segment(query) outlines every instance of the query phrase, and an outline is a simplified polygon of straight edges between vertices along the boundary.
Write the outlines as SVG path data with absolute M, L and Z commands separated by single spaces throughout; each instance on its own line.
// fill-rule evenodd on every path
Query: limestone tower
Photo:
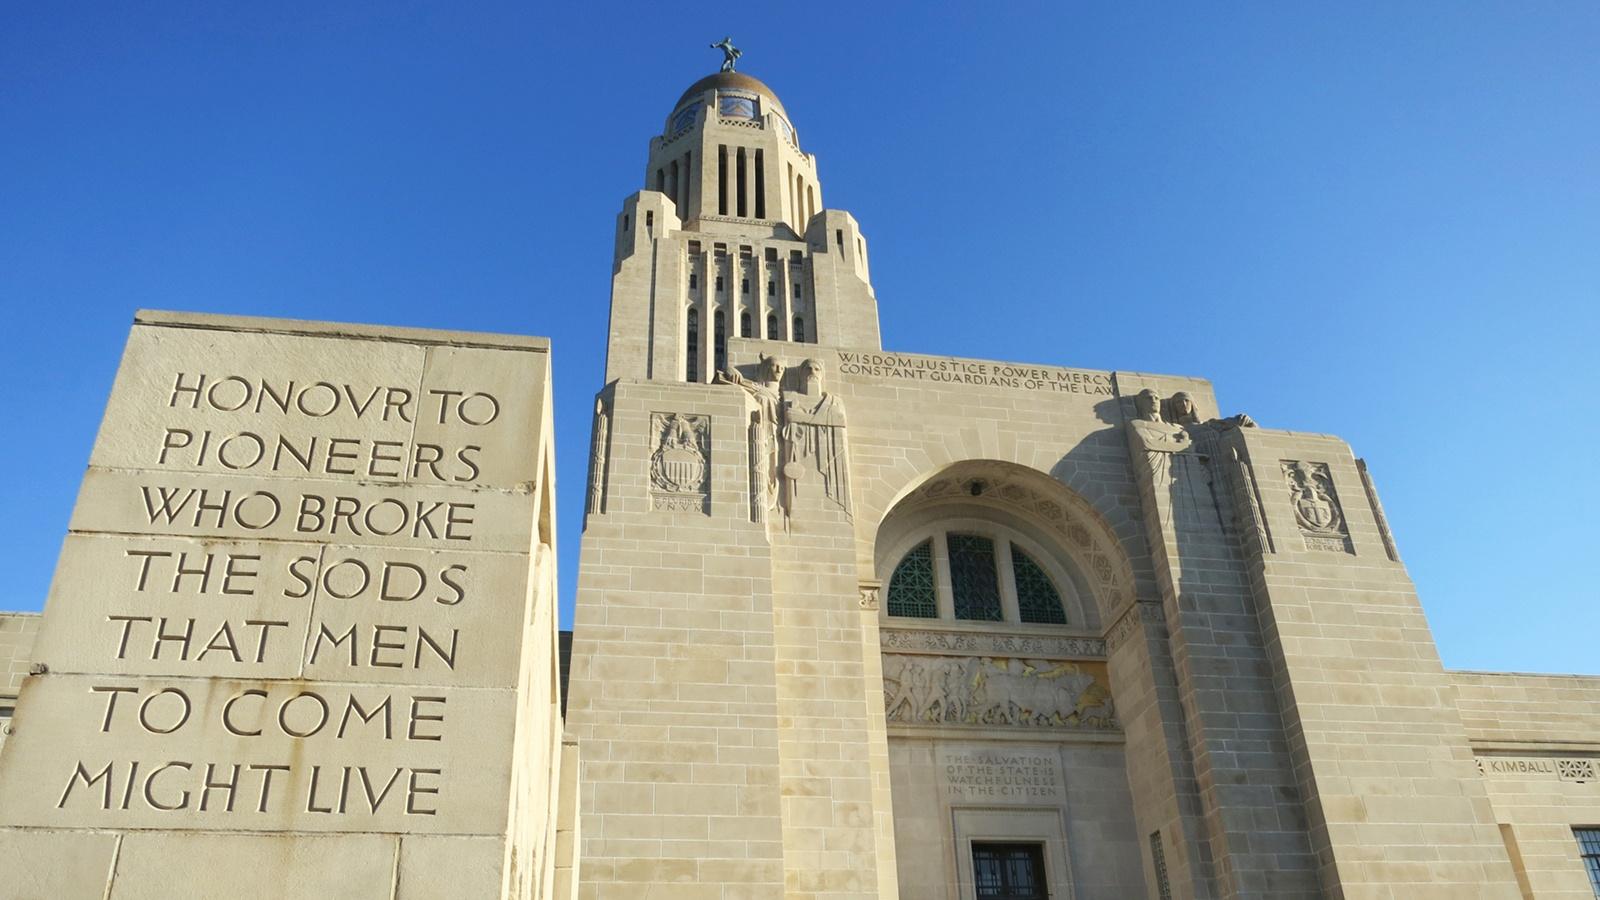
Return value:
M 852 215 L 824 208 L 817 162 L 775 92 L 756 78 L 728 70 L 696 81 L 671 106 L 662 133 L 650 139 L 643 189 L 627 198 L 617 218 L 606 380 L 597 402 L 568 711 L 583 761 L 582 880 L 594 896 L 640 896 L 648 884 L 694 885 L 705 897 L 782 897 L 786 891 L 842 897 L 896 896 L 875 614 L 858 603 L 842 404 L 823 388 L 829 373 L 813 359 L 821 345 L 878 349 L 879 330 L 863 235 Z
M 876 305 L 870 284 L 864 235 L 850 213 L 824 209 L 816 157 L 801 149 L 800 134 L 773 90 L 755 78 L 729 70 L 695 81 L 675 103 L 660 135 L 651 137 L 643 189 L 627 199 L 618 215 L 606 379 L 708 382 L 725 366 L 729 337 L 874 348 L 880 345 Z

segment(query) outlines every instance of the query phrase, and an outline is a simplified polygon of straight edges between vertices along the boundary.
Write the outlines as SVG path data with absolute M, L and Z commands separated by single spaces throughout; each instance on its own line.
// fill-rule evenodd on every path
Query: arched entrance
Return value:
M 1104 622 L 1132 598 L 1131 565 L 1110 531 L 1086 501 L 1044 473 L 998 461 L 968 461 L 948 467 L 903 490 L 877 527 L 872 566 L 881 589 L 879 620 L 900 886 L 906 896 L 964 898 L 1025 895 L 1139 895 L 1144 887 L 1115 698 L 1107 668 Z

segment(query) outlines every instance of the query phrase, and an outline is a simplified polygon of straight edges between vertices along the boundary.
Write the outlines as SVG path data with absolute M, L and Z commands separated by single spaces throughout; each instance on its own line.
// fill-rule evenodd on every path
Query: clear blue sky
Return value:
M 1447 666 L 1598 673 L 1600 371 L 1600 6 L 1592 2 L 820 5 L 387 3 L 9 3 L 0 32 L 0 300 L 6 315 L 1 559 L 7 576 L 0 607 L 39 608 L 134 309 L 150 307 L 540 334 L 555 340 L 563 604 L 570 619 L 592 398 L 602 375 L 613 219 L 624 196 L 641 187 L 647 142 L 682 89 L 719 62 L 707 44 L 729 32 L 747 52 L 741 66 L 777 90 L 819 163 L 828 205 L 853 211 L 870 237 L 886 347 L 900 350 L 1210 377 L 1226 412 L 1247 411 L 1267 427 L 1338 433 L 1368 459 Z

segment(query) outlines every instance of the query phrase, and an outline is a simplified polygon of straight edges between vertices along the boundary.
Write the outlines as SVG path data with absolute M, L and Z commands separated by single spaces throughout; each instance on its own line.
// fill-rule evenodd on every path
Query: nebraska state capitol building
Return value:
M 617 215 L 605 384 L 596 397 L 569 677 L 563 697 L 557 668 L 547 346 L 540 339 L 155 313 L 137 319 L 42 619 L 17 614 L 0 623 L 18 709 L 0 760 L 0 897 L 745 898 L 1582 898 L 1600 895 L 1600 678 L 1445 671 L 1365 464 L 1337 437 L 1278 431 L 1221 411 L 1206 380 L 884 352 L 864 233 L 851 214 L 824 206 L 817 161 L 773 90 L 727 70 L 691 84 L 650 142 L 644 183 Z

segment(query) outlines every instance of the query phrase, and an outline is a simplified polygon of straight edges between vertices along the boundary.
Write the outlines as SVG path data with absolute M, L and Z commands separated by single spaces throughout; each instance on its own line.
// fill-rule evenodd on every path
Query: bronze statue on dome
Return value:
M 722 50 L 724 57 L 720 70 L 722 72 L 733 72 L 737 61 L 742 55 L 742 51 L 733 45 L 730 36 L 726 36 L 719 42 L 711 44 L 709 48 Z

